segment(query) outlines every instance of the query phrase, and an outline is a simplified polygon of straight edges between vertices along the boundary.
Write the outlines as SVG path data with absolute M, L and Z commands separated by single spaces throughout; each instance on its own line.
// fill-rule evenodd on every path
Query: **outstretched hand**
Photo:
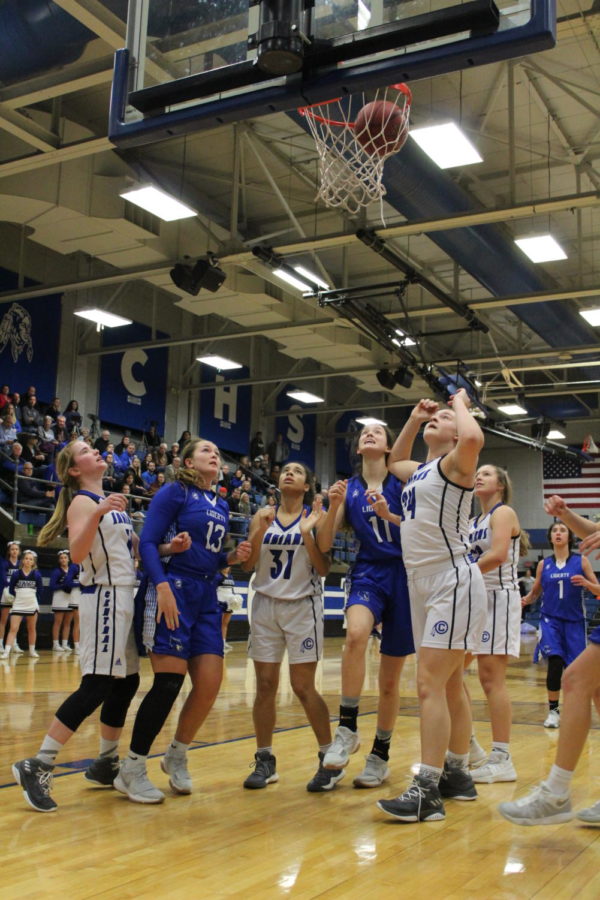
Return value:
M 325 514 L 324 512 L 321 498 L 318 498 L 313 501 L 311 513 L 308 513 L 306 509 L 303 509 L 299 525 L 300 531 L 303 536 L 311 532 L 319 523 Z

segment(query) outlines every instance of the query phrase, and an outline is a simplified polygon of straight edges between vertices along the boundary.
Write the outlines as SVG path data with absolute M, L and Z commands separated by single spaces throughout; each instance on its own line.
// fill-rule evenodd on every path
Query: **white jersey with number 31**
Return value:
M 263 536 L 263 541 L 253 583 L 254 590 L 273 598 L 285 600 L 295 600 L 321 593 L 321 578 L 313 567 L 300 532 L 301 515 L 288 526 L 283 526 L 276 517 Z

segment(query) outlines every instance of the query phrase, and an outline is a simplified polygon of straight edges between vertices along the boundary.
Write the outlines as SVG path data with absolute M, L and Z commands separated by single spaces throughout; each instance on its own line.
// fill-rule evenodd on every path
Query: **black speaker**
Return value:
M 214 293 L 217 291 L 226 279 L 226 274 L 218 267 L 215 257 L 200 257 L 193 266 L 181 263 L 176 264 L 170 272 L 170 276 L 174 284 L 182 290 L 196 297 L 202 288 Z
M 376 373 L 376 377 L 380 385 L 384 388 L 390 390 L 394 388 L 396 384 L 396 380 L 394 374 L 389 370 L 381 370 Z

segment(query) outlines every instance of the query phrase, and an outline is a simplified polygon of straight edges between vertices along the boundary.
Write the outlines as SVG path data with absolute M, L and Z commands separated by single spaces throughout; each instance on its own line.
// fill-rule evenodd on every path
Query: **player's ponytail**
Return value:
M 521 528 L 519 535 L 519 557 L 525 556 L 531 548 L 531 544 L 530 539 L 528 532 Z
M 46 546 L 65 531 L 67 522 L 67 512 L 74 495 L 79 490 L 78 480 L 68 472 L 73 465 L 73 453 L 76 442 L 72 442 L 61 450 L 57 457 L 56 464 L 57 473 L 62 485 L 53 515 L 40 531 L 37 540 L 38 546 Z

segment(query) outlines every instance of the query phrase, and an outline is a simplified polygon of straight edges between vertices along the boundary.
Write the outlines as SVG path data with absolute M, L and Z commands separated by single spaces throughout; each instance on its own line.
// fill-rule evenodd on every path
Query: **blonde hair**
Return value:
M 495 465 L 491 465 L 496 474 L 497 480 L 501 488 L 501 494 L 502 502 L 511 506 L 513 493 L 512 482 L 506 469 Z M 525 530 L 521 529 L 519 536 L 519 555 L 522 556 L 526 555 L 531 547 L 529 536 Z
M 78 441 L 72 441 L 61 450 L 56 459 L 56 468 L 59 479 L 62 485 L 53 515 L 39 533 L 37 541 L 38 546 L 46 546 L 66 530 L 67 512 L 74 495 L 79 489 L 79 484 L 77 478 L 70 474 L 68 470 L 74 466 L 74 452 Z
M 206 489 L 203 481 L 199 475 L 193 467 L 185 467 L 185 459 L 191 459 L 197 446 L 201 443 L 206 443 L 208 439 L 196 438 L 187 442 L 180 454 L 181 464 L 176 473 L 176 479 L 188 487 L 196 487 L 202 489 Z

